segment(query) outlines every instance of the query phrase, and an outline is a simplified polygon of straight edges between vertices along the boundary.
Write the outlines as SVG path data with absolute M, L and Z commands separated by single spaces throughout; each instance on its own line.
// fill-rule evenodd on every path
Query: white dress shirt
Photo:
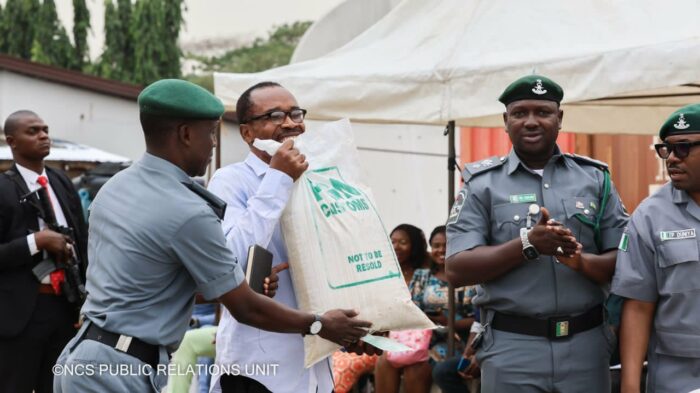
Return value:
M 43 176 L 47 178 L 48 181 L 47 186 L 51 202 L 54 210 L 56 221 L 63 226 L 67 226 L 67 222 L 57 197 L 51 185 L 45 169 L 42 169 L 41 175 L 16 163 L 15 164 L 19 173 L 25 182 L 30 192 L 39 189 L 41 186 L 38 181 L 39 176 Z M 37 247 L 34 233 L 27 236 L 27 240 L 31 256 L 36 254 L 40 251 Z M 39 228 L 41 230 L 45 229 L 47 226 L 45 222 L 40 218 L 38 218 Z M 50 284 L 50 279 L 47 275 L 41 282 L 45 284 Z
M 223 223 L 223 228 L 229 246 L 235 254 L 242 258 L 239 263 L 245 272 L 247 261 L 248 246 L 257 244 L 268 249 L 273 255 L 273 266 L 289 260 L 279 224 L 279 220 L 289 198 L 294 181 L 287 175 L 270 167 L 251 152 L 244 161 L 221 168 L 213 175 L 208 189 L 228 203 Z M 262 383 L 269 390 L 275 393 L 300 393 L 308 392 L 329 393 L 334 389 L 329 358 L 318 363 L 309 369 L 304 369 L 304 352 L 303 339 L 300 334 L 285 334 L 268 332 L 237 322 L 224 307 L 216 338 L 216 363 L 223 368 L 234 364 L 240 366 L 241 374 Z M 279 273 L 279 286 L 274 300 L 293 308 L 298 308 L 289 271 Z M 245 365 L 276 364 L 276 373 L 245 375 Z M 213 376 L 212 392 L 219 391 L 219 376 Z

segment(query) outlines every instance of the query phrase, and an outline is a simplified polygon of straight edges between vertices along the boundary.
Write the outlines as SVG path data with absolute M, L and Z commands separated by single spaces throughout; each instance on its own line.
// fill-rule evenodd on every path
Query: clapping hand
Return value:
M 529 233 L 528 236 L 530 243 L 537 249 L 540 254 L 556 256 L 565 256 L 571 258 L 575 257 L 575 255 L 580 246 L 570 229 L 566 228 L 560 223 L 550 218 L 548 210 L 544 206 L 541 210 L 541 216 L 538 222 Z

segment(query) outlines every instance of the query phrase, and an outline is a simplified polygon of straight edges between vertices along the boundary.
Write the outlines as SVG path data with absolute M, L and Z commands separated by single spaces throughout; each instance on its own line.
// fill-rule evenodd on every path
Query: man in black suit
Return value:
M 45 258 L 50 257 L 60 263 L 76 255 L 83 265 L 86 261 L 87 234 L 79 197 L 69 178 L 62 172 L 44 166 L 44 159 L 50 152 L 48 127 L 39 116 L 30 111 L 18 111 L 8 117 L 4 126 L 5 138 L 13 154 L 14 164 L 10 170 L 0 174 L 0 322 L 0 392 L 35 393 L 51 392 L 53 378 L 52 367 L 64 346 L 74 336 L 79 304 L 69 303 L 61 288 L 61 281 L 66 279 L 63 270 L 56 270 L 39 281 L 31 270 Z M 29 203 L 20 201 L 23 195 L 40 187 L 46 188 L 58 223 L 74 229 L 75 244 L 64 235 L 46 228 L 46 224 L 38 218 L 36 208 Z M 79 269 L 84 272 L 85 265 Z

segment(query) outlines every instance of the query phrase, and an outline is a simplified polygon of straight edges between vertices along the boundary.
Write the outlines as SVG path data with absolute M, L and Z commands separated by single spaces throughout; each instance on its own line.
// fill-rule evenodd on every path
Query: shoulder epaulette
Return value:
M 607 163 L 597 160 L 593 159 L 589 157 L 570 153 L 565 153 L 564 155 L 572 159 L 580 164 L 587 165 L 591 165 L 596 167 L 604 171 L 608 171 L 609 169 Z
M 215 214 L 219 219 L 223 219 L 227 205 L 225 201 L 215 195 L 202 186 L 195 182 L 182 182 L 182 184 L 196 194 L 205 201 L 206 201 Z
M 465 182 L 468 182 L 470 178 L 480 174 L 499 167 L 503 165 L 507 160 L 507 156 L 497 157 L 499 156 L 494 156 L 489 158 L 482 160 L 466 164 L 463 172 L 463 177 Z

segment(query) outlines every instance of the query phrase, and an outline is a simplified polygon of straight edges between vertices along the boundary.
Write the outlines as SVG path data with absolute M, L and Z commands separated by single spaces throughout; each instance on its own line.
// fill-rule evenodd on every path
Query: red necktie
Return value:
M 51 285 L 55 293 L 59 295 L 61 294 L 61 285 L 65 280 L 65 274 L 64 269 L 58 269 L 50 273 L 50 279 Z M 36 181 L 44 188 L 49 199 L 49 202 L 53 208 L 50 193 L 48 187 L 48 179 L 44 176 L 39 176 Z

